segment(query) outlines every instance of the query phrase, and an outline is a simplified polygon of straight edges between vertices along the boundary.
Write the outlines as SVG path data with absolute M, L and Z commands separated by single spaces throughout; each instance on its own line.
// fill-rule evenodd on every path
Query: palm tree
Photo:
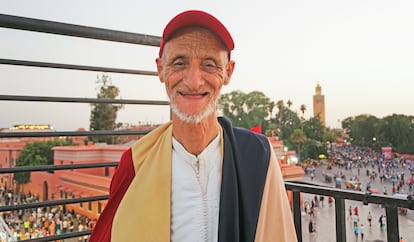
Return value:
M 306 136 L 303 130 L 299 129 L 295 129 L 292 134 L 290 138 L 291 138 L 292 142 L 296 144 L 298 147 L 298 159 L 300 162 L 301 156 L 301 144 L 305 142 L 306 138 Z
M 289 110 L 292 105 L 293 104 L 291 100 L 288 100 L 287 103 L 288 109 L 289 107 Z
M 306 111 L 306 107 L 305 104 L 302 104 L 300 107 L 300 109 L 302 113 L 301 126 L 303 131 L 303 123 L 305 119 L 304 116 L 304 112 Z
M 284 104 L 283 100 L 278 100 L 280 101 L 277 101 L 276 105 L 278 109 L 277 119 L 280 126 L 281 123 L 282 117 L 282 112 L 284 108 Z
M 269 105 L 269 113 L 271 118 L 272 118 L 273 112 L 273 110 L 275 106 L 275 102 L 273 101 L 271 101 Z
M 306 111 L 306 107 L 303 103 L 300 107 L 301 113 L 302 111 L 302 116 L 304 116 L 304 112 Z

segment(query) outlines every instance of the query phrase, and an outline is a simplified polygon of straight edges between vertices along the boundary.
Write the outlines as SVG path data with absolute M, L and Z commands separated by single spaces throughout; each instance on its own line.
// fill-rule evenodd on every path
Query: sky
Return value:
M 343 119 L 362 114 L 370 114 L 380 118 L 393 114 L 414 115 L 414 1 L 408 0 L 288 0 L 259 0 L 253 1 L 231 0 L 200 0 L 196 1 L 180 0 L 153 0 L 149 1 L 129 0 L 74 0 L 68 1 L 42 0 L 34 1 L 15 0 L 1 2 L 0 13 L 5 14 L 136 33 L 160 36 L 166 23 L 179 12 L 191 9 L 197 9 L 209 12 L 222 21 L 231 33 L 235 42 L 235 49 L 231 54 L 237 65 L 229 85 L 223 88 L 222 94 L 237 90 L 245 92 L 260 91 L 274 101 L 292 101 L 292 109 L 299 112 L 302 104 L 306 105 L 305 118 L 313 116 L 313 96 L 318 82 L 322 87 L 322 93 L 325 97 L 326 122 L 328 127 L 337 128 Z M 47 34 L 0 28 L 0 58 L 156 71 L 155 59 L 158 54 L 158 47 L 144 46 Z M 0 65 L 0 95 L 54 96 L 95 98 L 97 93 L 97 77 L 105 73 Z M 0 128 L 8 128 L 16 124 L 51 124 L 56 130 L 71 131 L 80 128 L 88 129 L 91 106 L 87 104 L 0 101 Z M 167 100 L 164 87 L 156 76 L 147 76 L 107 73 L 115 86 L 119 87 L 121 99 Z M 118 113 L 117 122 L 134 124 L 143 123 L 161 123 L 169 120 L 169 109 L 165 106 L 136 106 L 128 105 Z

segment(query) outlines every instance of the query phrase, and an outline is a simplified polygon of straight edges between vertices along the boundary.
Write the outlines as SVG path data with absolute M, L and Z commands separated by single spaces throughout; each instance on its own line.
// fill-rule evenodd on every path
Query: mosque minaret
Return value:
M 319 83 L 320 82 L 318 82 L 315 88 L 315 95 L 313 95 L 313 109 L 314 117 L 319 116 L 321 123 L 323 127 L 326 127 L 325 107 L 325 101 L 324 96 L 322 93 L 321 87 Z

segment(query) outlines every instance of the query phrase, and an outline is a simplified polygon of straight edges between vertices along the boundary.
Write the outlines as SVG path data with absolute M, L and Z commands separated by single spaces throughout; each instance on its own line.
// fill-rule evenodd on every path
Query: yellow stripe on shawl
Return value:
M 132 154 L 135 172 L 135 176 L 124 196 L 118 208 L 113 221 L 111 236 L 111 242 L 135 242 L 139 241 L 152 242 L 170 241 L 170 232 L 171 170 L 172 148 L 172 123 L 169 122 L 154 130 L 139 140 L 132 148 Z

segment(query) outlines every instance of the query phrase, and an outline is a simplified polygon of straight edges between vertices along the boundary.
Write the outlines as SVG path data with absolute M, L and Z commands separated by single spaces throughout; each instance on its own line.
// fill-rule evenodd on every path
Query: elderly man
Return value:
M 279 166 L 274 153 L 266 137 L 243 129 L 233 127 L 227 119 L 217 116 L 216 106 L 222 86 L 229 84 L 236 63 L 230 59 L 234 44 L 233 39 L 223 24 L 210 14 L 200 11 L 191 10 L 178 14 L 165 27 L 160 45 L 159 56 L 156 61 L 159 78 L 164 85 L 171 103 L 172 120 L 146 135 L 124 153 L 111 183 L 109 200 L 94 229 L 90 241 L 96 242 L 113 241 L 120 242 L 133 241 L 154 242 L 171 241 L 189 242 L 210 241 L 230 242 L 245 241 L 275 241 L 292 242 L 297 241 L 291 213 Z

